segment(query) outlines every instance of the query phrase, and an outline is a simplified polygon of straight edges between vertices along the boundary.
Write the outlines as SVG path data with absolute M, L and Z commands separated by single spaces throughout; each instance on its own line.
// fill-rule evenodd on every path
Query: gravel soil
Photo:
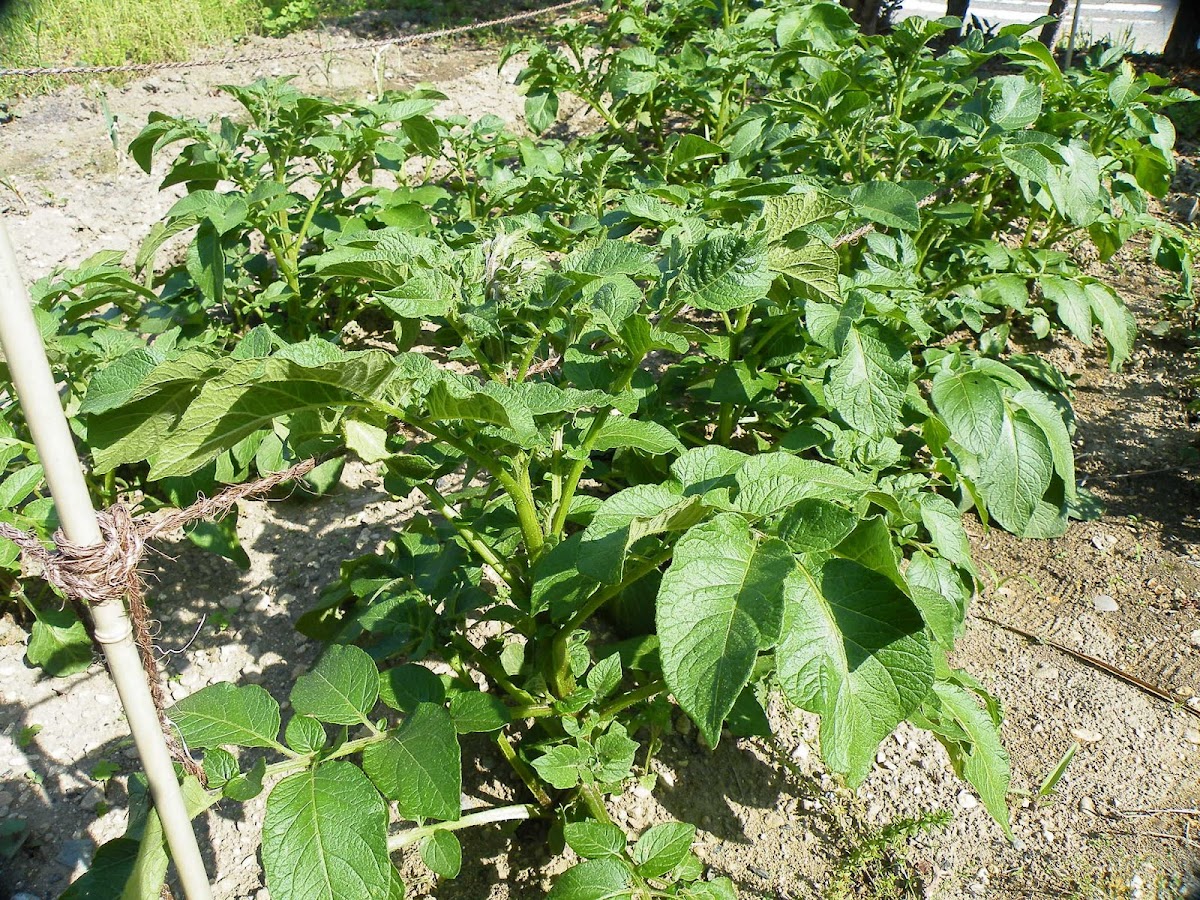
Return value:
M 1188 698 L 1200 694 L 1200 472 L 1196 424 L 1187 414 L 1188 380 L 1198 375 L 1196 346 L 1165 326 L 1159 294 L 1170 289 L 1133 246 L 1108 272 L 1143 324 L 1135 357 L 1120 374 L 1108 371 L 1102 353 L 1067 341 L 1038 346 L 1076 380 L 1080 473 L 1107 511 L 1051 542 L 1022 541 L 967 520 L 987 584 L 954 662 L 980 676 L 1008 713 L 1003 735 L 1012 758 L 1015 842 L 1009 843 L 951 769 L 946 753 L 932 738 L 905 725 L 881 747 L 875 770 L 857 793 L 842 788 L 819 764 L 814 717 L 774 707 L 775 741 L 726 739 L 710 751 L 681 718 L 655 764 L 655 789 L 634 788 L 614 803 L 616 818 L 633 831 L 674 816 L 699 825 L 698 852 L 714 872 L 731 876 L 745 897 L 1187 897 L 1200 860 L 1200 703 L 1170 704 L 1050 643 L 1033 642 L 1005 625 L 1103 661 L 1143 681 Z M 100 88 L 78 86 L 12 105 L 14 120 L 0 127 L 0 170 L 21 196 L 0 189 L 0 206 L 30 280 L 103 249 L 134 246 L 176 199 L 114 149 L 100 99 L 102 90 L 124 145 L 153 109 L 198 117 L 230 112 L 233 104 L 214 85 L 295 71 L 302 87 L 338 95 L 432 82 L 450 96 L 445 111 L 518 119 L 513 68 L 497 74 L 494 49 L 431 45 L 372 55 L 320 53 L 307 62 L 190 70 Z M 244 503 L 238 529 L 253 566 L 244 572 L 179 540 L 160 546 L 147 562 L 169 693 L 176 699 L 217 680 L 258 681 L 280 697 L 320 650 L 290 627 L 349 555 L 378 545 L 420 507 L 388 498 L 372 471 L 351 465 L 330 498 Z M 0 897 L 54 898 L 84 869 L 95 847 L 124 831 L 127 776 L 137 765 L 114 690 L 100 664 L 70 679 L 49 679 L 25 664 L 22 632 L 0 622 L 0 817 L 25 819 L 31 834 L 0 880 Z M 536 897 L 570 860 L 550 858 L 543 827 L 531 822 L 512 834 L 489 828 L 464 835 L 468 863 L 458 881 L 436 884 L 415 858 L 402 861 L 411 896 L 464 900 Z M 267 898 L 256 850 L 264 803 L 218 805 L 198 824 L 219 898 Z M 465 752 L 467 807 L 509 797 L 498 755 L 485 742 Z M 351 34 L 311 34 L 280 41 L 255 40 L 248 49 L 338 46 Z M 1039 798 L 1039 786 L 1072 745 L 1078 749 L 1053 793 Z M 1164 214 L 1187 217 L 1195 185 L 1187 181 Z M 100 762 L 114 763 L 118 774 L 104 782 L 92 776 Z

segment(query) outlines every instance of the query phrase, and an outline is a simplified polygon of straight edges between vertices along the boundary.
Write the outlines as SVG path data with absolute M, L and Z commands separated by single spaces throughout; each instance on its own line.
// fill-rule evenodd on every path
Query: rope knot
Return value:
M 144 536 L 127 508 L 118 503 L 97 514 L 97 521 L 104 539 L 100 544 L 85 546 L 74 544 L 59 529 L 53 537 L 57 549 L 43 558 L 44 577 L 65 595 L 95 605 L 107 602 L 119 602 L 127 595 L 140 593 L 140 577 L 137 570 L 145 549 Z

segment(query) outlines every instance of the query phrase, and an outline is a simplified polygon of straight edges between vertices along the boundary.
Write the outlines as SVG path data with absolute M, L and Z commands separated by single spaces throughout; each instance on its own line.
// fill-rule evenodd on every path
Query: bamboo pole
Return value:
M 1075 0 L 1072 17 L 1072 21 L 1069 35 L 1068 44 L 1065 57 L 1064 70 L 1068 69 L 1072 66 L 1075 49 L 1076 38 L 1080 15 L 1081 0 Z
M 73 543 L 83 546 L 101 544 L 103 540 L 73 441 L 5 224 L 0 220 L 0 342 L 11 373 L 13 384 L 35 442 L 64 535 Z M 188 900 L 211 900 L 211 889 L 133 637 L 129 619 L 122 601 L 91 605 L 96 639 L 104 648 L 111 676 L 116 686 L 184 892 Z

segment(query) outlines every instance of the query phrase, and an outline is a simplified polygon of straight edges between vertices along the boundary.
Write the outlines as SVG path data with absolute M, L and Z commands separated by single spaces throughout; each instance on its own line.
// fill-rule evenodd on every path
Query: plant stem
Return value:
M 602 796 L 595 784 L 584 784 L 579 789 L 579 797 L 595 819 L 605 824 L 612 824 L 612 820 L 608 813 Z
M 455 821 L 438 823 L 426 826 L 409 829 L 399 834 L 391 836 L 388 841 L 388 852 L 395 852 L 409 846 L 438 831 L 454 831 L 471 827 L 506 821 L 518 821 L 542 817 L 543 813 L 537 806 L 525 804 L 491 808 L 466 815 Z
M 666 682 L 661 679 L 657 679 L 615 699 L 599 710 L 598 714 L 602 720 L 614 717 L 618 713 L 629 707 L 653 698 L 666 690 Z
M 534 796 L 540 807 L 549 809 L 552 805 L 552 801 L 538 781 L 536 773 L 517 754 L 507 736 L 502 733 L 498 733 L 495 738 L 503 755 Z
M 455 511 L 451 509 L 444 496 L 431 484 L 421 484 L 417 487 L 430 501 L 435 509 L 456 531 L 480 557 L 511 588 L 519 588 L 520 582 L 507 566 L 497 555 L 492 547 L 485 543 L 478 533 L 462 522 Z

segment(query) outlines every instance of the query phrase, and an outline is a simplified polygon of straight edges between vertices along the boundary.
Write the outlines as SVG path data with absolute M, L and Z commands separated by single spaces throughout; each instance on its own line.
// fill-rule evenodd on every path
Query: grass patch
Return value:
M 259 30 L 263 19 L 263 5 L 257 0 L 46 0 L 27 0 L 9 4 L 0 18 L 0 43 L 5 67 L 68 65 L 112 65 L 184 59 L 192 48 L 226 41 Z
M 450 27 L 552 5 L 555 0 L 317 0 L 89 0 L 17 0 L 0 6 L 0 67 L 13 68 L 71 65 L 114 65 L 184 60 L 197 48 L 222 44 L 252 34 L 282 35 L 327 21 L 336 21 L 367 10 L 389 11 L 422 29 Z M 64 78 L 0 78 L 0 99 L 43 93 L 63 85 Z

